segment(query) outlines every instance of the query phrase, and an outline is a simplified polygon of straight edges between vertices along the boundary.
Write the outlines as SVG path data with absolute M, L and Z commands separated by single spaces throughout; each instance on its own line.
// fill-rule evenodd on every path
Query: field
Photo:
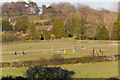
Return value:
M 75 78 L 104 78 L 113 77 L 117 77 L 118 75 L 118 62 L 102 62 L 100 63 L 83 64 L 74 64 L 66 65 L 62 65 L 60 66 L 64 69 L 71 70 L 75 71 L 76 74 L 72 77 Z M 23 74 L 27 68 L 28 67 L 20 67 L 16 68 L 12 67 L 14 68 L 4 68 L 2 69 L 2 73 L 5 77 L 7 75 L 18 76 L 23 76 Z
M 118 54 L 118 45 L 117 41 L 105 41 L 89 40 L 76 41 L 73 39 L 62 39 L 60 40 L 55 40 L 49 41 L 51 40 L 45 41 L 33 41 L 17 43 L 9 44 L 3 44 L 2 47 L 2 60 L 3 62 L 7 62 L 11 60 L 17 59 L 17 61 L 24 61 L 33 60 L 37 60 L 41 58 L 50 58 L 55 54 L 59 54 L 63 56 L 65 58 L 72 57 L 80 57 L 85 56 L 85 53 L 91 51 L 91 53 L 94 47 L 95 51 L 99 51 L 101 48 L 105 56 L 106 55 L 114 55 Z M 61 65 L 62 68 L 75 71 L 77 73 L 72 77 L 79 78 L 96 78 L 109 77 L 113 77 L 119 75 L 117 74 L 118 69 L 118 65 L 117 61 L 115 62 L 102 62 L 98 63 L 84 64 L 77 64 Z M 3 71 L 2 74 L 4 75 L 23 76 L 23 72 L 27 69 L 27 67 L 13 68 L 8 67 L 10 68 L 3 68 L 2 71 Z M 19 56 L 15 56 L 14 54 L 16 50 L 19 54 Z M 27 54 L 23 56 L 21 55 L 23 51 Z M 76 48 L 75 53 L 73 53 L 73 48 L 74 50 L 76 46 L 77 50 Z M 82 52 L 82 55 L 80 55 L 80 51 L 83 51 Z M 65 52 L 64 54 L 64 50 L 67 50 L 66 54 Z M 79 46 L 80 48 L 81 49 L 79 51 Z M 10 73 L 11 72 L 13 73 Z
M 97 41 L 76 41 L 72 39 L 64 39 L 62 40 L 49 41 L 31 42 L 25 42 L 21 43 L 9 44 L 2 45 L 2 60 L 5 61 L 9 61 L 15 59 L 20 60 L 18 61 L 30 60 L 34 60 L 42 58 L 50 58 L 52 55 L 57 54 L 61 54 L 64 58 L 73 57 L 81 57 L 80 55 L 80 51 L 82 51 L 83 57 L 87 51 L 88 53 L 90 49 L 91 53 L 93 48 L 96 50 L 94 51 L 99 51 L 99 49 L 103 49 L 102 50 L 104 53 L 104 55 L 113 55 L 118 54 L 118 47 L 117 42 L 109 42 L 101 41 L 103 42 Z M 18 53 L 22 54 L 23 50 L 26 54 L 26 56 L 15 56 L 14 54 L 16 50 Z M 73 48 L 74 50 L 76 45 L 77 51 L 76 49 L 74 54 L 73 52 Z M 68 52 L 64 54 L 64 51 L 66 49 L 67 51 Z M 79 46 L 80 48 L 82 50 L 79 50 Z

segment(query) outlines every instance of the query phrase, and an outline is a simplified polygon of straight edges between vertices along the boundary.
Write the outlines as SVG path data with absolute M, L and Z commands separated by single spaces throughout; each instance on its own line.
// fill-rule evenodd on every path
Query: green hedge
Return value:
M 50 59 L 41 58 L 40 60 L 25 61 L 23 61 L 19 62 L 21 61 L 13 62 L 12 66 L 15 67 L 28 66 L 32 66 L 45 65 L 43 66 L 50 65 L 56 65 L 69 64 L 84 63 L 90 63 L 99 62 L 103 62 L 104 60 L 104 58 L 108 57 L 106 56 L 90 56 L 86 57 L 72 58 L 64 58 L 59 56 L 55 57 L 55 55 L 53 59 L 53 57 Z M 9 67 L 12 65 L 8 62 L 3 62 L 2 65 L 2 67 Z

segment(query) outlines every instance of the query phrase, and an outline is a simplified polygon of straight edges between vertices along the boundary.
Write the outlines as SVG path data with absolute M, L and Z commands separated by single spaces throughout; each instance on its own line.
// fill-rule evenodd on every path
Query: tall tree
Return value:
M 84 39 L 85 35 L 85 19 L 83 18 L 81 18 L 80 23 L 80 31 L 81 39 Z
M 66 28 L 66 33 L 69 34 L 71 34 L 71 23 L 70 19 L 68 19 L 66 25 L 65 30 Z
M 35 24 L 33 23 L 31 23 L 28 27 L 27 31 L 28 39 L 32 39 L 33 40 L 38 39 L 39 41 L 41 37 L 41 33 L 38 31 L 37 30 L 35 27 Z
M 3 18 L 2 23 L 2 31 L 8 31 L 12 30 L 12 27 L 9 21 L 8 20 L 4 20 Z
M 114 24 L 111 34 L 111 38 L 114 40 L 118 40 L 119 31 L 118 30 L 118 23 L 116 22 L 114 22 Z
M 51 36 L 51 34 L 49 30 L 48 32 L 45 28 L 45 30 L 42 30 L 44 38 L 46 39 L 44 40 L 50 40 Z
M 20 32 L 21 31 L 26 31 L 27 28 L 29 23 L 28 22 L 26 19 L 19 19 L 16 23 L 14 27 L 15 30 Z
M 38 5 L 34 2 L 29 2 L 28 4 L 30 12 L 33 13 L 34 13 L 38 14 L 40 10 L 39 9 Z
M 98 40 L 100 30 L 100 26 L 97 26 L 97 27 L 96 31 L 97 29 L 96 39 Z
M 53 25 L 52 32 L 55 36 L 57 38 L 65 37 L 66 33 L 65 35 L 65 25 L 62 19 L 58 18 L 55 18 L 54 21 Z
M 101 29 L 100 30 L 100 31 L 98 35 L 98 39 L 101 40 L 105 40 L 109 39 L 109 35 L 108 30 L 107 30 L 105 25 L 103 25 Z
M 75 35 L 79 34 L 80 30 L 79 19 L 77 17 L 73 17 L 72 20 L 71 24 L 72 30 L 72 34 Z

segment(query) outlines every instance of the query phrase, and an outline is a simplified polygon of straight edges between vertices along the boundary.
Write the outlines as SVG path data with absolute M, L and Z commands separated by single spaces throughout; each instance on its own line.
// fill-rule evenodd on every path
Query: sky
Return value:
M 36 2 L 40 7 L 43 3 L 44 4 L 48 6 L 52 3 L 66 2 L 71 2 L 69 3 L 76 5 L 74 4 L 79 3 L 87 5 L 91 7 L 91 8 L 98 9 L 102 9 L 102 8 L 110 10 L 115 11 L 115 7 L 117 7 L 117 2 L 118 4 L 119 0 L 30 0 Z M 7 2 L 8 2 L 15 1 L 13 2 L 20 1 L 29 1 L 27 0 L 0 0 L 0 3 Z

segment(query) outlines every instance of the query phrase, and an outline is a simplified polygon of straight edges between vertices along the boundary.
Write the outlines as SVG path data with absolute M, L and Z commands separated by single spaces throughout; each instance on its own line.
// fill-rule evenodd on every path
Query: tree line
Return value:
M 39 16 L 37 17 L 41 18 L 38 20 L 46 20 L 46 16 L 48 18 L 47 21 L 39 22 L 34 23 L 35 20 L 37 20 L 36 17 L 33 21 L 29 21 L 30 18 L 27 18 L 32 15 L 28 15 L 30 14 L 33 14 L 38 15 L 38 14 L 40 11 L 38 5 L 34 2 L 27 2 L 29 3 L 23 2 L 10 2 L 12 3 L 7 3 L 3 4 L 3 8 L 2 6 L 3 11 L 2 30 L 3 31 L 8 31 L 6 32 L 13 31 L 13 30 L 25 35 L 23 39 L 28 40 L 35 40 L 35 39 L 39 40 L 44 37 L 46 39 L 51 39 L 51 34 L 55 35 L 55 38 L 68 37 L 71 35 L 77 39 L 86 40 L 118 40 L 119 38 L 119 22 L 120 20 L 116 20 L 115 15 L 116 13 L 111 12 L 106 10 L 102 10 L 98 11 L 91 8 L 89 6 L 78 4 L 75 6 L 67 2 L 60 3 L 58 4 L 53 3 L 48 7 L 53 7 L 50 9 L 54 9 L 57 11 L 61 11 L 61 13 L 52 13 L 42 14 Z M 44 29 L 38 30 L 34 27 L 37 26 L 48 26 L 46 25 L 51 25 L 54 27 L 49 31 L 48 31 Z M 16 16 L 16 14 L 22 14 L 23 15 Z M 3 39 L 7 37 L 5 34 Z M 52 14 L 54 14 L 55 15 L 51 17 Z M 34 17 L 35 16 L 31 17 L 34 18 Z M 10 35 L 9 32 L 8 34 Z M 7 40 L 9 39 L 4 39 Z M 14 12 L 15 14 L 13 14 Z M 28 14 L 26 14 L 27 12 Z M 12 20 L 9 20 L 10 19 Z
M 29 23 L 26 19 L 21 19 L 15 22 L 17 23 L 13 26 L 11 24 L 8 20 L 2 20 L 2 30 L 5 31 L 10 31 L 14 30 L 20 32 L 22 34 L 27 34 L 27 36 L 25 38 L 29 40 L 29 39 L 33 40 L 35 39 L 39 39 L 40 41 L 41 37 L 46 37 L 44 38 L 49 39 L 51 38 L 51 34 L 54 34 L 56 39 L 58 38 L 65 37 L 69 37 L 69 35 L 73 35 L 76 39 L 86 40 L 90 39 L 99 40 L 110 40 L 110 39 L 114 40 L 118 40 L 119 38 L 119 25 L 118 23 L 120 22 L 119 20 L 115 22 L 114 23 L 114 24 L 111 34 L 109 32 L 107 29 L 105 24 L 98 26 L 97 27 L 96 31 L 97 33 L 95 35 L 94 34 L 94 32 L 89 34 L 86 34 L 86 32 L 88 28 L 86 26 L 86 22 L 85 18 L 83 18 L 79 19 L 76 15 L 76 17 L 72 17 L 72 19 L 68 19 L 66 23 L 66 25 L 64 22 L 62 18 L 56 17 L 55 16 L 54 20 L 48 21 L 43 23 L 43 24 L 39 22 L 40 23 L 36 23 L 36 24 L 32 22 L 33 23 Z M 40 29 L 38 30 L 34 27 L 37 26 L 41 26 L 41 24 L 44 25 L 48 25 L 52 23 L 53 24 L 53 28 L 49 31 L 48 31 L 45 29 Z M 92 35 L 94 35 L 91 39 L 87 37 Z M 111 39 L 110 37 L 111 36 Z
M 28 2 L 21 1 L 23 2 L 13 2 L 9 3 L 7 2 L 2 5 L 2 15 L 4 16 L 8 16 L 9 17 L 18 15 L 21 16 L 25 14 L 38 14 L 40 10 L 37 4 L 36 3 L 31 1 L 27 3 Z

